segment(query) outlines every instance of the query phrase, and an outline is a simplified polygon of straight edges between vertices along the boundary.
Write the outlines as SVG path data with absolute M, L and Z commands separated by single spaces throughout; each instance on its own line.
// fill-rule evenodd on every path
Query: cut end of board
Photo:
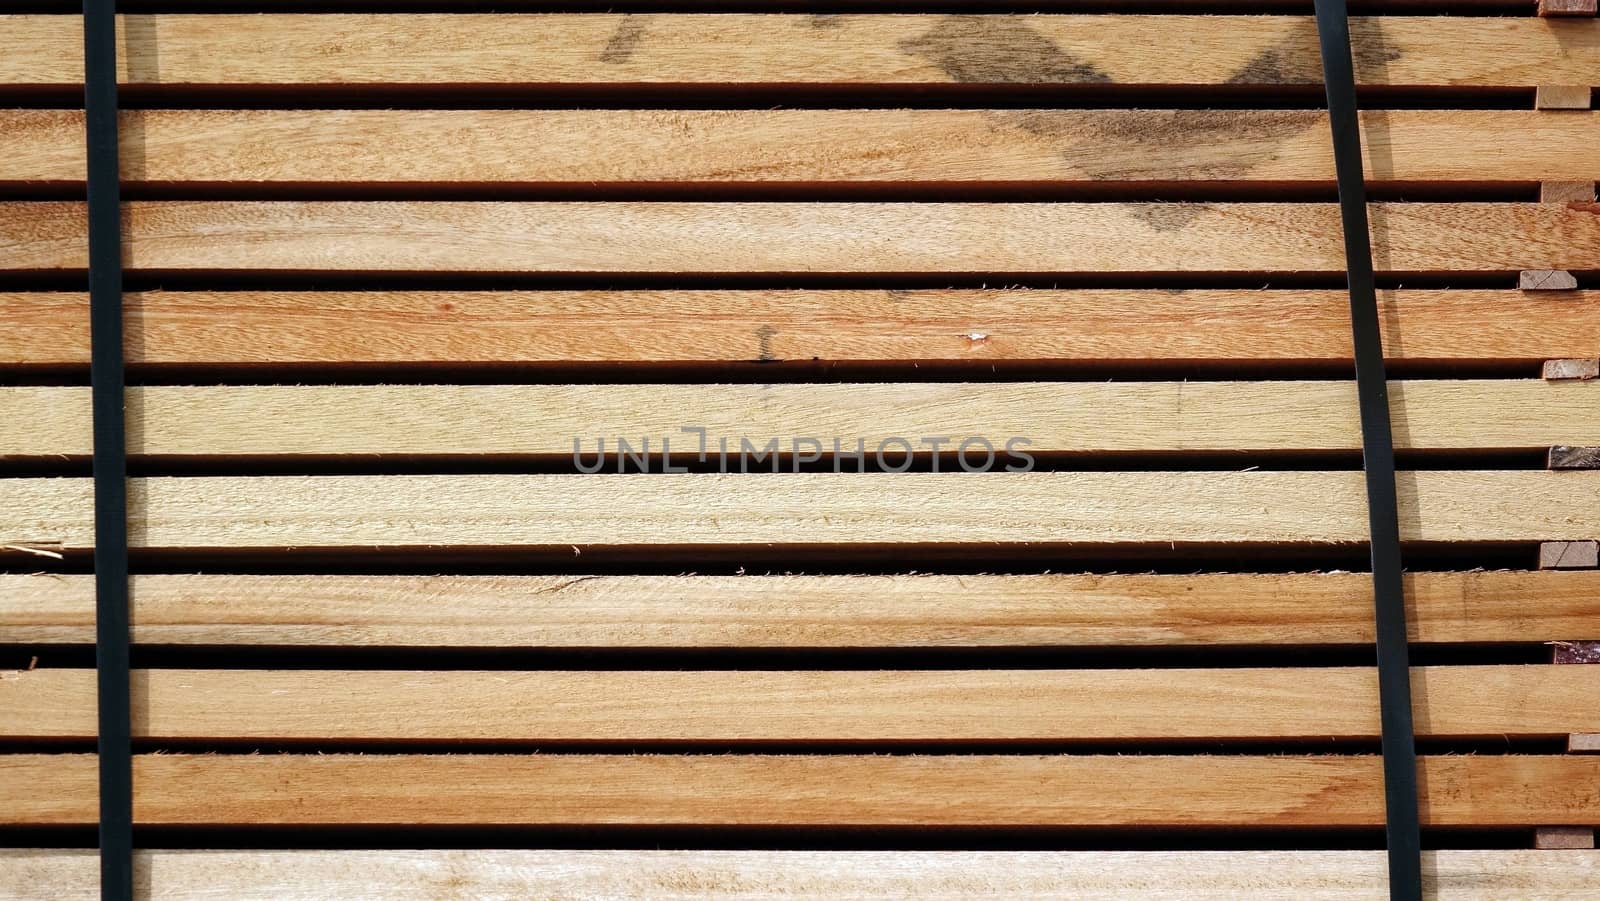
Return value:
M 1543 17 L 1594 17 L 1597 13 L 1597 0 L 1539 0 L 1538 7 L 1538 16 Z
M 1534 847 L 1540 850 L 1586 850 L 1595 848 L 1595 832 L 1593 828 L 1577 826 L 1550 826 L 1535 828 Z
M 1600 447 L 1566 446 L 1554 446 L 1548 451 L 1547 465 L 1550 470 L 1576 470 L 1600 468 Z
M 1563 664 L 1600 664 L 1600 641 L 1566 641 L 1554 643 L 1552 657 L 1554 663 Z
M 1596 183 L 1592 181 L 1542 181 L 1540 187 L 1540 203 L 1577 203 L 1588 204 L 1596 201 Z
M 1541 569 L 1583 569 L 1596 568 L 1600 563 L 1600 542 L 1593 540 L 1578 540 L 1576 541 L 1551 541 L 1541 543 L 1539 553 L 1539 565 Z
M 1544 363 L 1542 373 L 1543 379 L 1552 381 L 1561 380 L 1590 380 L 1600 377 L 1600 359 L 1563 359 L 1559 360 L 1549 360 Z
M 1519 289 L 1525 291 L 1576 290 L 1578 285 L 1575 277 L 1569 271 L 1544 269 L 1545 270 L 1521 270 L 1519 277 Z
M 1541 85 L 1536 88 L 1535 108 L 1541 110 L 1588 110 L 1591 103 L 1591 88 L 1586 85 Z

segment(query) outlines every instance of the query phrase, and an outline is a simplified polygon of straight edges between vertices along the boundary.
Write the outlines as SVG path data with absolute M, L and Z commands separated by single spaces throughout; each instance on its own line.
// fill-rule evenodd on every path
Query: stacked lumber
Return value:
M 1133 8 L 1058 0 L 952 15 L 935 4 L 646 3 L 419 13 L 407 1 L 228 4 L 138 3 L 119 22 L 129 480 L 136 883 L 151 898 L 796 897 L 1370 898 L 1384 894 L 1384 802 L 1367 519 L 1341 235 L 1316 30 L 1306 6 L 1251 0 L 1153 0 Z M 1442 900 L 1581 897 L 1600 879 L 1600 665 L 1600 520 L 1600 110 L 1600 25 L 1582 2 L 1508 3 L 1370 0 L 1351 23 L 1395 441 L 1427 890 Z M 0 18 L 0 666 L 0 896 L 93 898 L 98 797 L 82 19 L 69 4 L 45 0 Z

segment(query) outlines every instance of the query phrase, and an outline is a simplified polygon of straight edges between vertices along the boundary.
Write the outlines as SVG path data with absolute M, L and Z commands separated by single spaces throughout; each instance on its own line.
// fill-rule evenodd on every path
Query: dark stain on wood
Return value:
M 1036 31 L 1017 16 L 947 15 L 921 36 L 900 42 L 901 50 L 937 65 L 952 81 L 974 84 L 1114 84 L 1111 75 Z M 1231 85 L 1321 84 L 1322 74 L 1315 21 L 1307 18 L 1296 23 L 1277 43 L 1260 51 L 1225 81 Z M 1373 19 L 1354 28 L 1352 54 L 1356 72 L 1363 80 L 1381 82 L 1385 66 L 1403 55 L 1383 41 L 1382 22 Z
M 1315 110 L 1177 110 L 1106 111 L 1086 130 L 1081 121 L 1056 111 L 1032 110 L 1001 114 L 1010 124 L 1036 136 L 1057 140 L 1123 147 L 1126 152 L 1077 154 L 1065 149 L 1061 155 L 1070 164 L 1093 180 L 1147 180 L 1152 170 L 1167 170 L 1184 179 L 1230 179 L 1243 177 L 1259 165 L 1276 159 L 1282 146 L 1303 131 L 1325 126 L 1325 113 Z M 1160 232 L 1185 229 L 1205 208 L 1202 204 L 1167 205 L 1146 215 L 1147 206 L 1129 206 L 1138 216 Z M 1230 146 L 1228 154 L 1217 154 L 1214 161 L 1196 166 L 1191 148 L 1209 143 Z
M 758 361 L 764 363 L 777 362 L 773 347 L 772 340 L 777 333 L 776 329 L 769 325 L 762 325 L 755 330 L 758 346 Z
M 631 15 L 625 15 L 599 56 L 601 62 L 609 64 L 625 64 L 635 52 L 644 34 L 646 26 L 642 18 Z
M 1152 170 L 1169 170 L 1175 179 L 1226 179 L 1245 175 L 1259 165 L 1277 159 L 1279 147 L 1304 131 L 1326 126 L 1326 114 L 1317 110 L 1175 110 L 1103 111 L 1088 128 L 1058 112 L 1033 110 L 1016 113 L 1013 124 L 1034 135 L 1052 138 L 1077 138 L 1085 142 L 1125 146 L 1129 152 L 1068 156 L 1069 162 L 1094 180 L 1147 178 Z M 1194 146 L 1225 145 L 1233 149 L 1203 164 L 1194 163 Z
M 1254 85 L 1321 84 L 1323 77 L 1320 55 L 1316 51 L 1318 40 L 1314 19 L 1304 19 L 1296 24 L 1279 43 L 1258 53 L 1225 83 L 1232 85 Z M 1366 81 L 1384 81 L 1376 76 L 1381 75 L 1388 63 L 1401 58 L 1401 53 L 1388 47 L 1382 38 L 1381 22 L 1371 21 L 1358 25 L 1352 23 L 1352 57 L 1357 78 Z
M 1096 67 L 1079 59 L 1016 18 L 969 15 L 950 15 L 942 17 L 935 26 L 919 37 L 902 41 L 899 46 L 903 51 L 933 63 L 953 81 L 974 84 L 1018 84 L 1027 83 L 1076 84 L 1111 83 L 1111 77 Z
M 1118 204 L 1135 218 L 1159 232 L 1173 232 L 1187 228 L 1198 218 L 1213 209 L 1214 205 L 1209 203 L 1175 203 L 1146 202 Z

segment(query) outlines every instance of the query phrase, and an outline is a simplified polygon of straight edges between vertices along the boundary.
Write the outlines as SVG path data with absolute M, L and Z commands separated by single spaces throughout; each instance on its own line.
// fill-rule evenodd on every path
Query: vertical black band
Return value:
M 1420 834 L 1415 746 L 1414 741 L 1394 458 L 1380 326 L 1375 290 L 1351 49 L 1345 0 L 1314 0 L 1329 110 L 1346 256 L 1369 518 L 1374 586 L 1390 898 L 1421 900 Z
M 132 897 L 132 777 L 129 678 L 128 553 L 127 545 L 122 273 L 117 113 L 115 0 L 84 0 L 85 88 L 92 400 L 96 602 L 96 657 L 98 681 L 99 820 L 102 898 L 108 901 L 129 901 Z

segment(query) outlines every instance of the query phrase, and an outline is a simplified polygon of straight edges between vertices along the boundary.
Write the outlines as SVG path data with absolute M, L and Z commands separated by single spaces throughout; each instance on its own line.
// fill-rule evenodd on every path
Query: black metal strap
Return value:
M 1422 896 L 1417 778 L 1395 473 L 1385 367 L 1375 290 L 1346 0 L 1314 0 L 1330 117 L 1345 248 L 1368 504 L 1374 587 L 1390 898 L 1420 900 Z
M 96 603 L 96 660 L 98 680 L 99 824 L 102 898 L 108 901 L 132 901 L 132 767 L 129 680 L 129 615 L 124 388 L 122 269 L 117 112 L 115 0 L 84 0 L 85 85 L 93 449 Z

